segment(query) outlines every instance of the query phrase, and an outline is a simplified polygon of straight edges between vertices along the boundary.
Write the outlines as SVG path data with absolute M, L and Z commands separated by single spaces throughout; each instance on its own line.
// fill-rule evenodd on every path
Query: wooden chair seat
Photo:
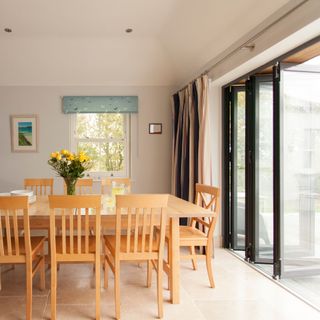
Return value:
M 35 253 L 35 252 L 39 251 L 39 249 L 43 244 L 46 239 L 46 237 L 40 236 L 35 236 L 30 238 L 31 244 L 31 254 Z M 26 254 L 24 237 L 19 237 L 19 253 L 20 255 L 24 255 Z M 11 237 L 11 245 L 12 255 L 16 255 L 17 254 L 15 246 L 15 239 Z M 4 252 L 5 254 L 8 253 L 8 248 L 7 241 L 5 238 L 3 242 Z M 1 260 L 1 255 L 0 258 L 0 263 L 4 263 Z M 25 262 L 25 260 L 21 262 Z
M 190 226 L 180 226 L 179 229 L 179 234 L 180 232 L 179 239 L 180 237 L 180 242 L 183 242 L 187 240 L 204 242 L 203 241 L 207 242 L 207 236 L 205 233 L 198 229 L 194 227 Z M 169 230 L 167 227 L 166 234 L 166 239 L 168 240 L 170 236 L 169 234 Z
M 116 236 L 114 235 L 105 235 L 104 238 L 105 244 L 111 252 L 113 255 L 115 252 L 116 240 Z M 146 235 L 145 240 L 145 246 L 143 251 L 142 248 L 142 239 L 143 241 L 142 235 L 138 235 L 137 248 L 137 253 L 147 251 L 149 251 L 149 235 Z M 127 248 L 127 236 L 125 235 L 120 237 L 120 252 L 126 252 Z M 133 252 L 134 250 L 134 236 L 131 236 L 130 241 L 130 250 L 128 251 Z M 152 241 L 152 252 L 157 252 L 158 250 L 158 246 L 156 241 Z
M 56 253 L 58 254 L 71 253 L 70 249 L 71 245 L 69 236 L 66 236 L 66 249 L 64 253 L 63 248 L 63 237 L 61 236 L 56 236 Z M 88 241 L 88 249 L 89 247 L 88 253 L 95 253 L 95 236 L 89 236 Z M 73 254 L 78 254 L 78 238 L 76 237 L 72 237 L 73 247 Z M 81 236 L 81 250 L 83 253 L 83 248 L 85 248 L 85 236 Z

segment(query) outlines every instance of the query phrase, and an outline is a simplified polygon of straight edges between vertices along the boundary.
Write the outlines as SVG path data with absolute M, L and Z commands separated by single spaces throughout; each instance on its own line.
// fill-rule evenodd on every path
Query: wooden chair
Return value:
M 45 195 L 49 194 L 52 195 L 53 193 L 53 187 L 54 179 L 52 178 L 43 178 L 39 179 L 35 178 L 26 178 L 28 179 L 24 179 L 24 189 L 31 190 L 33 191 L 35 195 Z
M 101 196 L 95 195 L 80 195 L 74 196 L 61 195 L 57 196 L 49 196 L 50 218 L 50 234 L 51 256 L 51 319 L 56 319 L 57 272 L 57 263 L 91 263 L 95 265 L 96 305 L 96 319 L 100 319 L 100 244 L 101 238 L 100 234 L 101 224 L 100 218 L 101 200 Z M 89 224 L 93 220 L 94 227 L 94 235 L 90 235 Z M 56 227 L 58 224 L 61 231 L 61 235 L 56 235 Z
M 109 193 L 108 192 L 108 191 L 111 193 L 112 184 L 113 182 L 119 185 L 122 184 L 126 187 L 128 192 L 126 193 L 131 193 L 131 179 L 129 178 L 120 178 L 108 177 L 108 178 L 101 180 L 101 194 Z
M 202 184 L 196 184 L 196 192 L 195 203 L 207 209 L 211 209 L 215 212 L 213 216 L 206 219 L 196 218 L 192 218 L 189 226 L 179 226 L 180 236 L 180 240 L 179 247 L 189 247 L 190 253 L 189 255 L 180 255 L 181 259 L 192 259 L 193 269 L 197 270 L 197 259 L 206 259 L 206 264 L 209 281 L 212 288 L 216 287 L 215 286 L 213 275 L 211 262 L 213 249 L 213 236 L 217 219 L 219 212 L 219 188 Z M 169 233 L 167 230 L 166 237 L 166 242 L 168 245 L 168 264 L 170 265 L 169 259 L 171 250 L 169 238 Z M 205 254 L 196 253 L 195 247 L 205 247 Z M 169 278 L 169 289 L 171 285 Z
M 76 185 L 76 194 L 81 195 L 88 194 L 92 194 L 93 192 L 93 179 L 91 178 L 87 178 L 83 179 L 78 179 Z M 67 192 L 66 186 L 64 182 L 64 194 L 68 193 Z
M 158 312 L 159 319 L 163 317 L 163 305 L 162 284 L 164 243 L 166 220 L 166 210 L 168 199 L 168 195 L 116 195 L 116 231 L 115 235 L 108 235 L 104 236 L 105 257 L 104 266 L 105 268 L 104 285 L 106 289 L 108 285 L 108 265 L 114 274 L 115 306 L 116 319 L 120 319 L 120 261 L 148 261 L 147 286 L 151 286 L 151 280 L 152 264 L 157 271 L 157 290 Z M 155 239 L 155 227 L 160 225 L 160 231 L 158 239 Z M 122 231 L 127 232 L 124 235 Z
M 28 197 L 20 196 L 15 197 L 11 196 L 7 197 L 0 197 L 0 264 L 26 264 L 26 319 L 32 319 L 32 279 L 38 270 L 40 273 L 40 289 L 45 290 L 45 270 L 44 245 L 45 237 L 30 237 L 30 227 L 28 209 Z M 18 216 L 20 216 L 23 220 L 23 225 L 24 237 L 19 237 Z
M 53 187 L 54 179 L 52 178 L 28 178 L 24 179 L 24 189 L 33 191 L 35 195 L 39 196 L 53 194 Z M 46 228 L 47 234 L 47 239 L 49 243 L 50 234 L 50 230 Z M 48 253 L 50 256 L 50 247 L 48 244 Z M 34 227 L 34 229 L 39 229 L 36 227 Z

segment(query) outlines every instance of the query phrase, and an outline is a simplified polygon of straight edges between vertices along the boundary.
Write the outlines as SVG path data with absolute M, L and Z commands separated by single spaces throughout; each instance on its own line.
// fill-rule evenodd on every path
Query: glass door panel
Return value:
M 282 276 L 287 277 L 298 275 L 313 275 L 320 274 L 320 90 L 320 62 L 318 58 L 297 66 L 282 66 L 281 78 L 282 88 L 282 106 L 283 128 L 282 152 L 283 156 L 282 162 L 283 172 L 283 204 L 282 211 L 283 227 L 282 231 L 283 235 L 283 253 Z
M 274 219 L 273 200 L 273 138 L 273 114 L 274 110 L 273 101 L 273 83 L 271 74 L 266 76 L 252 77 L 242 85 L 231 87 L 230 124 L 231 139 L 229 141 L 230 162 L 231 192 L 230 233 L 231 237 L 229 242 L 234 250 L 244 251 L 244 256 L 248 261 L 273 265 L 273 223 Z
M 224 158 L 226 167 L 225 176 L 228 182 L 225 202 L 228 206 L 226 212 L 227 219 L 225 238 L 229 248 L 233 248 L 240 255 L 292 289 L 319 307 L 320 287 L 320 55 L 303 63 L 302 60 L 319 53 L 319 37 L 307 47 L 303 46 L 300 51 L 294 51 L 291 56 L 283 61 L 296 61 L 290 65 L 277 61 L 273 66 L 263 67 L 260 73 L 238 80 L 237 84 L 226 88 L 225 102 L 227 107 L 228 132 L 224 135 L 228 138 L 224 153 Z
M 238 250 L 245 250 L 245 168 L 245 95 L 244 87 L 232 87 L 232 110 L 233 126 L 232 151 L 233 149 L 232 170 L 233 179 L 232 188 L 233 189 L 232 196 L 233 199 L 232 204 L 232 208 L 233 240 L 233 249 Z
M 256 124 L 255 128 L 256 144 L 255 148 L 256 152 L 255 160 L 256 178 L 256 195 L 255 226 L 255 262 L 266 262 L 271 263 L 273 258 L 273 84 L 271 76 L 256 77 L 256 97 L 255 101 L 256 115 Z

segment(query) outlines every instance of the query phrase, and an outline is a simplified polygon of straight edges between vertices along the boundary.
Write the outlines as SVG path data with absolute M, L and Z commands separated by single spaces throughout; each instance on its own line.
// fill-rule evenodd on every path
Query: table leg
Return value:
M 170 220 L 170 234 L 171 248 L 172 248 L 170 256 L 171 265 L 170 268 L 171 289 L 170 293 L 170 297 L 172 304 L 178 304 L 180 301 L 180 259 L 179 236 L 179 217 L 172 217 Z

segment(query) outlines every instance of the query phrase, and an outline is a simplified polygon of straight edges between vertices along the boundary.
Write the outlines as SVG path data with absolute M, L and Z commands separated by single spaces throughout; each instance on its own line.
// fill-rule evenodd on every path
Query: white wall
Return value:
M 70 148 L 69 143 L 69 116 L 62 113 L 61 97 L 65 95 L 139 95 L 139 114 L 131 116 L 131 150 L 132 156 L 131 169 L 131 176 L 133 180 L 133 191 L 138 193 L 157 192 L 161 193 L 170 192 L 171 160 L 171 117 L 170 96 L 173 88 L 167 87 L 154 86 L 134 87 L 93 87 L 43 86 L 39 87 L 29 86 L 0 86 L 0 193 L 23 187 L 23 179 L 27 177 L 50 177 L 55 175 L 47 163 L 50 152 L 64 148 Z M 10 115 L 16 115 L 30 114 L 37 114 L 39 118 L 39 151 L 35 153 L 12 153 L 10 137 Z M 163 122 L 163 135 L 148 135 L 148 126 L 149 122 Z M 61 192 L 62 179 L 55 179 L 55 192 Z

